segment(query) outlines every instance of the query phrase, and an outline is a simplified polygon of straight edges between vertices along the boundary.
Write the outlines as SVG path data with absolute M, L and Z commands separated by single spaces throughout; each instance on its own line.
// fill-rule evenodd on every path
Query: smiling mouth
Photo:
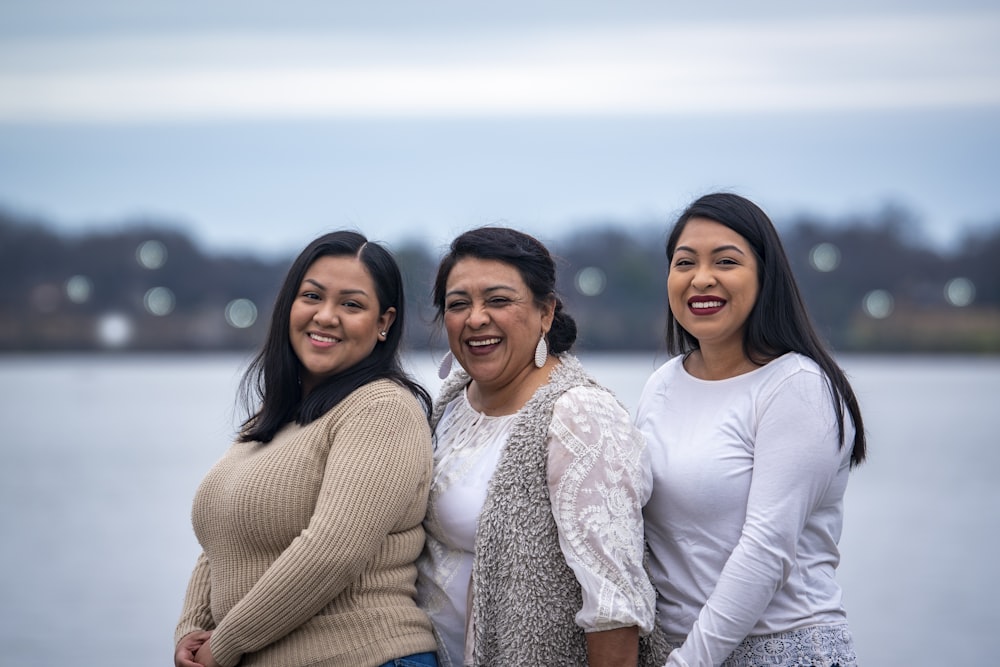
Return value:
M 499 344 L 502 338 L 497 337 L 493 338 L 479 340 L 473 340 L 467 341 L 467 345 L 471 347 L 483 347 L 491 345 Z
M 703 309 L 720 308 L 724 305 L 724 301 L 694 301 L 689 304 L 690 307 L 694 309 Z
M 339 342 L 339 339 L 330 336 L 326 336 L 314 333 L 308 333 L 309 338 L 318 342 L 327 343 L 334 343 Z

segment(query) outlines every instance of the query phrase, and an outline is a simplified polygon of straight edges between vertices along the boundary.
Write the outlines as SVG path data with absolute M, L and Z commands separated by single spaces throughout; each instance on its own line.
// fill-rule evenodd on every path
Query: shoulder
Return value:
M 418 399 L 406 388 L 388 379 L 377 379 L 358 388 L 346 397 L 325 416 L 339 422 L 345 419 L 352 419 L 364 414 L 379 414 L 388 419 L 413 419 L 426 422 L 426 416 Z
M 684 355 L 677 355 L 672 357 L 660 366 L 652 373 L 650 378 L 651 380 L 659 378 L 669 377 L 683 370 Z
M 431 421 L 435 424 L 439 421 L 447 406 L 453 402 L 462 392 L 468 384 L 471 379 L 463 369 L 458 369 L 451 372 L 449 376 L 445 379 L 435 399 Z
M 358 396 L 366 398 L 379 399 L 398 399 L 407 397 L 411 398 L 415 398 L 410 391 L 401 385 L 391 380 L 384 378 L 380 378 L 367 383 L 355 390 L 350 396 Z
M 762 384 L 776 387 L 788 384 L 797 386 L 826 385 L 825 374 L 816 362 L 807 356 L 794 352 L 789 352 L 773 360 L 759 370 L 760 379 Z
M 814 360 L 803 354 L 796 352 L 789 352 L 778 357 L 768 364 L 768 367 L 772 367 L 788 374 L 803 372 L 818 374 L 822 374 L 822 370 Z
M 551 373 L 549 379 L 549 385 L 566 388 L 586 384 L 594 383 L 593 379 L 587 374 L 578 358 L 572 354 L 565 352 L 558 355 L 559 363 Z
M 343 401 L 362 402 L 375 400 L 380 401 L 387 400 L 391 401 L 415 399 L 410 391 L 390 379 L 380 378 L 367 383 L 359 387 L 346 397 Z
M 615 411 L 624 409 L 611 391 L 604 387 L 596 384 L 574 386 L 562 393 L 556 401 L 554 408 L 558 411 L 568 410 L 577 412 L 584 411 L 589 407 L 600 407 Z
M 549 432 L 557 438 L 561 439 L 560 433 L 568 431 L 576 433 L 585 440 L 593 440 L 603 442 L 612 447 L 619 441 L 630 442 L 639 435 L 634 427 L 630 413 L 612 392 L 598 385 L 575 387 L 563 393 L 556 402 L 554 406 Z
M 562 353 L 558 355 L 559 363 L 551 371 L 546 382 L 538 388 L 521 410 L 521 414 L 549 413 L 557 402 L 564 396 L 566 392 L 577 387 L 592 386 L 599 386 L 597 382 L 585 372 L 578 359 L 569 353 Z
M 803 405 L 822 412 L 821 408 L 830 407 L 830 383 L 826 375 L 816 362 L 804 355 L 792 352 L 784 355 L 772 361 L 756 372 L 753 392 L 759 405 Z
M 554 401 L 553 417 L 570 417 L 578 421 L 582 419 L 592 424 L 608 424 L 620 422 L 631 423 L 631 418 L 628 411 L 613 392 L 585 373 L 576 358 L 572 358 L 569 363 L 576 364 L 579 374 L 576 382 L 567 383 Z
M 683 355 L 678 355 L 671 358 L 653 371 L 645 383 L 643 393 L 653 392 L 665 386 L 675 379 L 679 374 L 683 374 Z

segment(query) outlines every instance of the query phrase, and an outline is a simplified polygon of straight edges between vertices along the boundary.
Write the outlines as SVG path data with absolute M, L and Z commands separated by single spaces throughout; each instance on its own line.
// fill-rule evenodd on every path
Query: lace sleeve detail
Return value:
M 654 621 L 655 593 L 643 565 L 644 545 L 642 508 L 650 496 L 651 471 L 643 437 L 633 425 L 626 410 L 607 391 L 594 387 L 577 387 L 567 392 L 556 402 L 548 436 L 548 482 L 554 518 L 558 528 L 560 547 L 583 590 L 583 606 L 576 616 L 576 623 L 586 631 L 597 631 L 637 625 L 644 635 L 652 629 Z

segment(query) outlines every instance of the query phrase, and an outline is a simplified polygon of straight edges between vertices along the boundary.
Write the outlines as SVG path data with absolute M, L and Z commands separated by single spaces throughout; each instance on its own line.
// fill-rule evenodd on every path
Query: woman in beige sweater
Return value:
M 190 580 L 175 638 L 176 667 L 259 666 L 288 667 L 327 666 L 436 665 L 434 636 L 427 615 L 414 604 L 416 571 L 414 563 L 424 543 L 423 521 L 432 462 L 427 393 L 401 370 L 398 355 L 404 316 L 402 284 L 397 264 L 386 250 L 354 232 L 335 232 L 313 241 L 295 260 L 278 295 L 267 340 L 243 378 L 242 394 L 251 412 L 236 441 L 196 490 L 192 515 L 195 533 L 203 549 Z

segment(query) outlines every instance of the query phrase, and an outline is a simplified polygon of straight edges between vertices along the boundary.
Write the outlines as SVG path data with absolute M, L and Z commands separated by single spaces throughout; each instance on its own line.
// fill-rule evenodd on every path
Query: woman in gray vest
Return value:
M 418 601 L 435 623 L 441 665 L 635 665 L 641 637 L 654 628 L 655 594 L 643 565 L 644 542 L 641 510 L 650 493 L 651 475 L 643 439 L 614 395 L 591 379 L 568 351 L 576 338 L 576 326 L 555 293 L 555 264 L 540 241 L 512 229 L 488 227 L 467 232 L 456 238 L 439 266 L 432 297 L 447 334 L 450 350 L 441 366 L 443 386 L 431 419 L 435 430 L 434 474 L 426 523 L 427 543 L 419 564 Z

